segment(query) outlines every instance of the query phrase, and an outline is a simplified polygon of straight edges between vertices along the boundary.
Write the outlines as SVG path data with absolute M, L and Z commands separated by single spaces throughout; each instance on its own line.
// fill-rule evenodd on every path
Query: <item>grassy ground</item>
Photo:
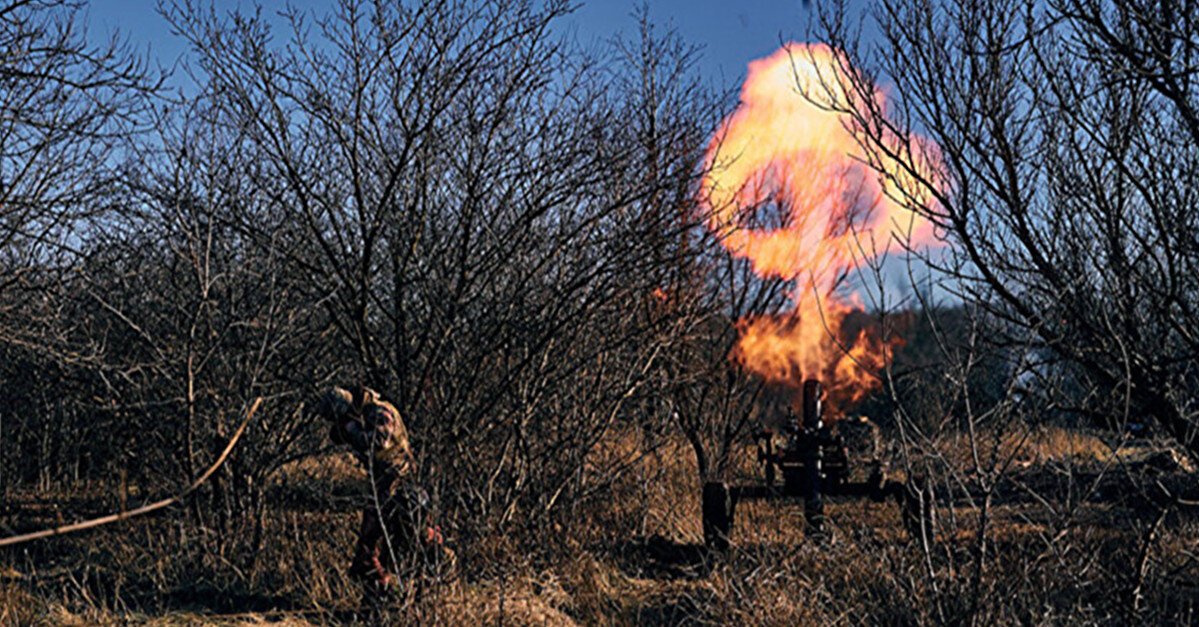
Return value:
M 982 501 L 969 489 L 941 488 L 935 524 L 924 539 L 910 540 L 895 504 L 833 499 L 827 507 L 830 538 L 819 546 L 804 537 L 800 502 L 745 503 L 739 506 L 729 555 L 712 556 L 702 549 L 697 483 L 684 447 L 657 456 L 646 473 L 653 481 L 630 481 L 607 500 L 594 502 L 554 538 L 484 537 L 459 550 L 465 559 L 459 578 L 425 582 L 419 595 L 411 590 L 382 615 L 367 618 L 358 613 L 358 592 L 344 573 L 356 530 L 360 475 L 343 455 L 305 460 L 279 474 L 261 536 L 192 525 L 180 511 L 0 552 L 0 624 L 299 625 L 372 621 L 459 624 L 837 624 L 1190 622 L 1197 602 L 1199 522 L 1184 506 L 1161 513 L 1150 496 L 1153 486 L 1194 483 L 1186 469 L 1151 466 L 1158 448 L 1146 443 L 1127 444 L 1114 451 L 1092 436 L 1045 429 L 1008 447 L 1014 461 L 995 482 L 981 543 Z M 112 490 L 49 495 L 13 494 L 7 499 L 0 522 L 6 534 L 113 506 Z

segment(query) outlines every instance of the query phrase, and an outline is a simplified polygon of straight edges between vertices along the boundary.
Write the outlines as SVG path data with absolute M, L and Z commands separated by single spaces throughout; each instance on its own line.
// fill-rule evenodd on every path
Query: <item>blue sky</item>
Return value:
M 809 21 L 813 11 L 798 0 L 649 0 L 650 14 L 656 24 L 675 27 L 687 41 L 703 47 L 698 69 L 717 87 L 737 89 L 744 77 L 747 64 L 776 50 L 782 41 L 806 41 Z M 172 35 L 164 19 L 156 13 L 157 0 L 89 0 L 88 19 L 92 36 L 97 37 L 116 29 L 132 43 L 169 66 L 185 49 L 185 45 Z M 589 0 L 561 24 L 584 42 L 609 39 L 620 31 L 633 36 L 636 31 L 631 13 L 641 0 Z M 322 13 L 337 5 L 335 0 L 292 0 L 292 5 Z M 900 285 L 907 285 L 896 262 L 890 262 L 889 289 L 907 293 Z M 232 10 L 240 6 L 249 11 L 255 4 L 253 0 L 215 0 L 216 7 Z M 261 0 L 266 11 L 276 11 L 286 6 L 285 2 Z
M 656 23 L 675 26 L 687 41 L 704 47 L 700 70 L 718 85 L 734 87 L 741 82 L 748 61 L 767 55 L 778 47 L 781 39 L 803 41 L 811 9 L 804 6 L 800 0 L 649 0 L 650 13 Z M 152 54 L 168 65 L 185 50 L 181 42 L 172 36 L 166 23 L 156 12 L 157 0 L 90 0 L 88 14 L 93 37 L 117 29 L 141 49 L 150 48 Z M 633 21 L 629 14 L 640 0 L 591 0 L 586 2 L 563 24 L 583 40 L 605 39 L 622 30 L 632 33 Z M 292 0 L 295 6 L 323 13 L 337 4 L 335 0 Z M 248 0 L 218 0 L 214 4 L 220 8 L 252 7 L 254 3 Z M 285 3 L 266 0 L 261 3 L 269 11 L 284 7 Z

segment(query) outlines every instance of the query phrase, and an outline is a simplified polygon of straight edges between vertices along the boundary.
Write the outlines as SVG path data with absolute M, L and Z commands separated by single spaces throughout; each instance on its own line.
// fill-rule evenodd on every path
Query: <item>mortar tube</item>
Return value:
M 823 427 L 822 412 L 823 408 L 822 403 L 823 391 L 820 381 L 812 378 L 803 382 L 803 424 L 805 439 L 807 443 L 804 453 L 804 465 L 807 476 L 805 482 L 807 490 L 805 497 L 805 534 L 817 541 L 822 540 L 824 518 L 822 494 L 822 457 L 821 432 Z

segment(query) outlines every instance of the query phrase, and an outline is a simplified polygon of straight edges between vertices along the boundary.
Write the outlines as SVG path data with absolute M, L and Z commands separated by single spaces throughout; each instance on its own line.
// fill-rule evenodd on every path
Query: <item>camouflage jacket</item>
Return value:
M 332 388 L 322 400 L 317 411 L 332 423 L 330 435 L 333 442 L 348 444 L 358 460 L 372 475 L 375 480 L 393 480 L 403 478 L 410 474 L 413 468 L 413 458 L 405 425 L 398 410 L 391 404 L 381 399 L 378 393 L 366 387 L 360 387 L 355 394 L 341 388 Z

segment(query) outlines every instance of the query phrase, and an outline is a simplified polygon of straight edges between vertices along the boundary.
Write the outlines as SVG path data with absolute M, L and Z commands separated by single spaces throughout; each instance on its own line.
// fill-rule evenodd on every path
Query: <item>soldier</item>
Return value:
M 318 406 L 317 412 L 331 423 L 330 437 L 336 443 L 349 445 L 354 455 L 367 471 L 371 484 L 371 500 L 364 509 L 360 532 L 349 574 L 366 585 L 369 597 L 378 597 L 395 585 L 395 557 L 413 555 L 427 563 L 444 557 L 449 551 L 441 546 L 443 540 L 438 527 L 429 525 L 426 519 L 428 499 L 424 491 L 413 485 L 411 479 L 414 462 L 405 426 L 397 409 L 368 387 L 358 386 L 353 392 L 336 387 L 325 393 Z

